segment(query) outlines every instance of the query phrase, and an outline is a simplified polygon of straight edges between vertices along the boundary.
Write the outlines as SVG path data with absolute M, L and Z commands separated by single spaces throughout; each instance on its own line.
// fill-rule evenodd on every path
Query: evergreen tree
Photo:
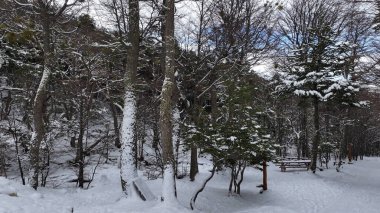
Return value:
M 324 29 L 314 29 L 310 33 L 312 39 L 310 43 L 303 45 L 301 49 L 294 49 L 288 59 L 287 65 L 283 71 L 285 71 L 282 81 L 282 85 L 277 88 L 277 91 L 287 91 L 301 97 L 311 98 L 314 110 L 314 127 L 315 132 L 312 149 L 312 159 L 311 170 L 315 173 L 318 148 L 321 136 L 320 133 L 319 108 L 320 102 L 325 102 L 335 100 L 344 104 L 353 104 L 355 94 L 359 91 L 359 85 L 352 78 L 350 73 L 353 69 L 353 64 L 350 63 L 351 56 L 351 52 L 354 46 L 348 42 L 335 41 L 336 37 L 328 26 L 325 26 Z

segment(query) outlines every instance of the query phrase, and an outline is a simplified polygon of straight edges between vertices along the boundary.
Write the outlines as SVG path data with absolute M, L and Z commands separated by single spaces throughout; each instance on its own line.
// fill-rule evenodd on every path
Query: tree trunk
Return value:
M 345 159 L 346 158 L 348 153 L 347 153 L 349 141 L 349 136 L 350 132 L 349 125 L 346 123 L 349 121 L 347 121 L 349 118 L 347 114 L 347 119 L 344 123 L 343 138 L 343 140 L 341 144 L 341 148 L 340 152 L 341 156 L 341 159 Z
M 162 3 L 163 7 L 162 5 L 160 12 L 160 16 L 162 20 L 161 23 L 161 31 L 162 45 L 163 43 L 162 47 L 160 60 L 161 62 L 161 72 L 164 73 L 165 73 L 165 69 L 166 53 L 166 41 L 165 43 L 166 37 L 166 19 L 165 21 L 167 10 L 166 6 L 167 4 L 167 0 L 163 0 Z
M 300 116 L 301 124 L 301 133 L 300 142 L 302 147 L 301 149 L 302 153 L 302 157 L 310 157 L 309 150 L 308 136 L 307 121 L 307 108 L 306 103 L 302 103 Z
M 40 148 L 42 140 L 44 140 L 45 136 L 44 110 L 46 98 L 46 91 L 51 71 L 50 69 L 52 58 L 53 53 L 50 42 L 51 34 L 51 29 L 50 16 L 48 15 L 48 11 L 43 11 L 46 12 L 42 15 L 43 21 L 43 32 L 44 36 L 43 43 L 44 58 L 43 65 L 43 74 L 38 87 L 35 97 L 33 105 L 33 125 L 34 131 L 32 135 L 30 146 L 30 151 L 29 155 L 30 159 L 30 169 L 29 174 L 30 176 L 29 183 L 36 191 L 39 185 L 38 181 L 40 170 Z
M 175 84 L 174 74 L 175 70 L 175 62 L 174 58 L 175 54 L 174 25 L 174 0 L 167 0 L 165 7 L 166 8 L 165 15 L 165 77 L 162 88 L 161 97 L 159 126 L 160 124 L 161 139 L 163 151 L 163 164 L 164 168 L 163 183 L 163 188 L 161 200 L 170 202 L 176 200 L 176 193 L 174 173 L 174 163 L 173 146 L 172 137 L 173 131 L 172 120 L 172 112 L 173 104 L 172 97 Z
M 174 118 L 173 127 L 173 144 L 175 144 L 175 165 L 175 169 L 174 171 L 175 177 L 178 177 L 178 163 L 179 155 L 180 137 L 180 125 L 179 127 L 180 119 L 180 113 L 178 107 L 175 107 L 173 111 L 173 120 Z
M 199 172 L 198 165 L 198 151 L 196 143 L 193 142 L 191 145 L 190 150 L 190 181 L 194 181 L 195 179 L 196 174 Z M 200 100 L 198 99 L 196 99 L 194 103 L 194 106 L 195 112 L 192 116 L 196 126 L 200 125 L 199 111 L 200 107 Z
M 354 144 L 350 143 L 348 145 L 348 151 L 347 149 L 348 153 L 348 158 L 350 164 L 352 161 L 352 157 L 353 145 Z
M 6 170 L 6 157 L 5 155 L 6 151 L 6 147 L 5 143 L 1 142 L 0 143 L 0 176 L 2 176 L 7 177 Z M 23 176 L 22 175 L 23 184 L 24 186 L 25 184 L 23 177 Z M 20 171 L 21 172 L 21 176 L 22 174 L 22 167 Z M 16 146 L 16 151 L 18 151 L 17 148 L 17 143 Z M 18 162 L 20 162 L 19 159 L 18 157 Z
M 115 107 L 111 99 L 110 98 L 109 103 L 110 109 L 112 114 L 113 122 L 115 137 L 115 145 L 117 148 L 121 148 L 120 135 L 118 120 L 117 116 L 117 112 Z
M 197 149 L 196 145 L 192 144 L 191 147 L 190 167 L 190 180 L 193 181 L 195 180 L 195 177 L 198 172 L 198 156 Z
M 79 168 L 78 175 L 78 183 L 80 188 L 83 188 L 84 182 L 84 164 L 83 145 L 83 140 L 85 127 L 84 118 L 84 100 L 83 93 L 80 98 L 81 98 L 80 102 L 79 113 L 79 134 L 76 149 L 77 149 L 77 153 L 76 162 L 77 163 Z
M 277 131 L 278 135 L 277 136 L 277 142 L 279 145 L 279 149 L 278 147 L 277 152 L 276 154 L 281 157 L 285 157 L 286 155 L 286 145 L 284 143 L 284 139 L 283 141 L 284 135 L 284 131 L 283 118 L 279 116 L 277 116 L 276 119 L 277 127 Z
M 267 166 L 266 161 L 263 161 L 263 189 L 264 191 L 267 190 Z
M 136 73 L 138 68 L 139 46 L 139 0 L 129 0 L 129 29 L 128 38 L 131 46 L 128 50 L 128 54 L 126 67 L 125 84 L 125 91 L 124 102 L 123 117 L 121 133 L 121 167 L 120 171 L 122 188 L 123 192 L 128 196 L 132 196 L 133 190 L 132 184 L 133 179 L 137 178 L 137 170 L 134 163 L 134 151 L 136 151 L 135 142 L 135 133 L 136 113 L 137 109 L 136 105 L 135 86 Z
M 311 166 L 310 168 L 313 173 L 315 173 L 317 166 L 318 147 L 320 142 L 320 132 L 319 113 L 319 101 L 317 97 L 314 97 L 313 101 L 314 113 L 314 129 L 315 133 L 313 142 L 312 147 L 312 155 Z

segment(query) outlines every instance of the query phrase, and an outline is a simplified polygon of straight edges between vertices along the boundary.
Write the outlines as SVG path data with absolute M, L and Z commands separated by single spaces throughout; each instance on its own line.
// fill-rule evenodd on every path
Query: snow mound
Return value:
M 17 192 L 15 188 L 15 187 L 12 186 L 12 182 L 9 180 L 3 177 L 0 177 L 0 195 L 6 195 L 13 196 L 17 196 Z

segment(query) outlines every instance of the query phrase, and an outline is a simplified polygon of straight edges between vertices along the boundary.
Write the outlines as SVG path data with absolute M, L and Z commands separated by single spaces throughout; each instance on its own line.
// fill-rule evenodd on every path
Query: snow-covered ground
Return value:
M 248 169 L 243 183 L 241 196 L 228 196 L 227 190 L 229 178 L 229 171 L 219 172 L 209 183 L 204 191 L 199 196 L 196 202 L 196 208 L 194 212 L 237 212 L 241 213 L 258 212 L 269 213 L 276 212 L 281 213 L 296 212 L 305 213 L 309 212 L 360 213 L 380 213 L 380 158 L 365 158 L 364 160 L 355 162 L 351 165 L 345 165 L 341 172 L 336 172 L 334 168 L 313 174 L 304 170 L 291 170 L 281 173 L 279 168 L 272 164 L 269 168 L 269 190 L 261 194 L 256 186 L 261 183 L 261 174 L 258 170 Z M 53 213 L 86 212 L 90 213 L 147 212 L 190 212 L 189 203 L 191 196 L 201 182 L 208 174 L 209 165 L 205 163 L 201 168 L 201 173 L 193 183 L 186 178 L 177 181 L 178 203 L 169 205 L 162 204 L 159 200 L 147 202 L 126 199 L 121 196 L 119 170 L 113 165 L 104 165 L 100 167 L 89 190 L 76 189 L 74 182 L 69 189 L 62 186 L 56 188 L 40 188 L 37 192 L 26 186 L 22 186 L 17 180 L 10 180 L 0 177 L 0 213 L 21 213 L 26 212 Z M 156 196 L 160 197 L 161 187 L 161 179 L 146 181 Z

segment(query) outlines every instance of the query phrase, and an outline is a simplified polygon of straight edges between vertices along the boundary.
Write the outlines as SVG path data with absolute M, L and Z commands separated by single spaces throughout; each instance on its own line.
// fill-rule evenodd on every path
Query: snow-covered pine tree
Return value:
M 197 126 L 193 125 L 187 125 L 187 138 L 190 143 L 195 143 L 205 153 L 211 155 L 214 163 L 220 167 L 224 166 L 230 169 L 231 175 L 229 189 L 229 193 L 233 193 L 240 194 L 240 187 L 243 180 L 245 168 L 248 166 L 253 166 L 259 168 L 263 161 L 270 161 L 274 153 L 274 148 L 270 134 L 264 122 L 266 114 L 261 111 L 259 101 L 256 102 L 256 86 L 249 83 L 253 74 L 240 75 L 241 79 L 231 79 L 224 82 L 223 94 L 219 94 L 220 102 L 220 107 L 217 114 L 217 121 L 214 123 L 210 122 L 211 117 L 206 110 L 200 112 L 200 121 Z
M 312 159 L 311 170 L 315 173 L 318 150 L 321 136 L 320 130 L 319 111 L 319 103 L 335 100 L 341 103 L 346 104 L 352 103 L 354 95 L 359 91 L 359 86 L 352 78 L 350 74 L 353 65 L 350 63 L 351 57 L 351 52 L 354 46 L 348 42 L 344 42 L 337 40 L 329 25 L 322 28 L 316 29 L 310 29 L 310 42 L 305 44 L 299 49 L 293 49 L 291 54 L 287 57 L 287 64 L 286 68 L 282 70 L 284 74 L 281 85 L 277 87 L 277 91 L 288 91 L 298 96 L 311 98 L 313 107 L 313 120 L 315 132 L 312 147 Z

